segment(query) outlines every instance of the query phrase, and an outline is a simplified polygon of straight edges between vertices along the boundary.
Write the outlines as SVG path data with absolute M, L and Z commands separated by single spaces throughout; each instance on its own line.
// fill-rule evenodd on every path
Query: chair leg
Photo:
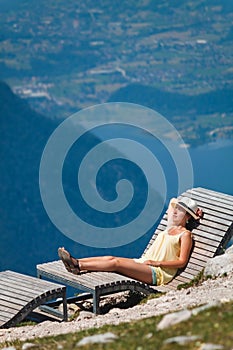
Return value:
M 100 294 L 98 290 L 95 290 L 94 294 L 93 292 L 93 313 L 95 314 L 99 314 L 100 312 L 99 304 L 100 298 Z
M 68 321 L 68 317 L 67 304 L 66 291 L 64 291 L 63 294 L 62 299 L 63 297 L 63 319 L 64 321 Z

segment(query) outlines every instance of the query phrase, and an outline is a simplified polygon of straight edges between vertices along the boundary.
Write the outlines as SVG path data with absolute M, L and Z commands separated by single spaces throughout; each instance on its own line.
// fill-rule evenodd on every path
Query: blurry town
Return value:
M 201 134 L 205 142 L 212 137 L 233 137 L 232 120 L 233 116 L 232 103 L 233 55 L 232 46 L 233 35 L 232 18 L 232 5 L 227 1 L 183 2 L 169 4 L 165 1 L 155 3 L 150 1 L 113 3 L 106 0 L 98 3 L 88 0 L 78 6 L 72 1 L 68 3 L 63 1 L 56 2 L 51 0 L 32 3 L 29 9 L 25 0 L 12 9 L 4 8 L 0 15 L 1 30 L 0 51 L 1 79 L 7 82 L 16 94 L 26 99 L 35 110 L 51 118 L 64 118 L 81 109 L 93 105 L 110 101 L 124 101 L 138 103 L 155 109 L 172 120 L 181 133 L 189 128 L 189 142 L 193 143 L 196 136 Z M 175 110 L 172 104 L 180 99 L 185 103 Z M 205 100 L 207 96 L 214 106 L 206 108 Z M 192 127 L 187 121 L 191 115 Z M 201 121 L 202 129 L 198 127 Z

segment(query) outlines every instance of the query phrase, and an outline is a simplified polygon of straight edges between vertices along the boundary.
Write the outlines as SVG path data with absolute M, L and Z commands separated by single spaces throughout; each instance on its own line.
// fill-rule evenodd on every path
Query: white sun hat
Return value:
M 171 205 L 173 208 L 177 205 L 179 205 L 181 207 L 192 216 L 195 220 L 199 219 L 199 215 L 198 217 L 196 214 L 198 208 L 197 203 L 192 199 L 187 197 L 183 197 L 179 199 L 175 198 L 174 197 L 171 201 Z

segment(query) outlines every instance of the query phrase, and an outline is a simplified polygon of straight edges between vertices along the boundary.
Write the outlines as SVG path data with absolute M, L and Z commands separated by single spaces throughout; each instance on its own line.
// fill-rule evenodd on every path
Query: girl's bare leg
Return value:
M 78 259 L 79 265 L 81 271 L 96 271 L 117 272 L 123 274 L 131 278 L 133 278 L 146 283 L 151 284 L 152 282 L 152 275 L 151 268 L 147 265 L 140 263 L 135 262 L 133 259 L 117 257 L 109 256 L 104 256 L 102 257 L 97 257 Z

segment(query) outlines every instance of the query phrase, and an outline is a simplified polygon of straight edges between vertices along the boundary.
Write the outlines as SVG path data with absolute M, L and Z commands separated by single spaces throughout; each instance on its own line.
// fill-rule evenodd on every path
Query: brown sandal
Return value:
M 58 249 L 58 255 L 59 257 L 62 261 L 67 271 L 77 275 L 80 274 L 80 269 L 79 265 L 78 260 L 72 257 L 68 251 L 66 251 L 63 247 Z M 77 263 L 75 264 L 73 260 L 76 260 Z

